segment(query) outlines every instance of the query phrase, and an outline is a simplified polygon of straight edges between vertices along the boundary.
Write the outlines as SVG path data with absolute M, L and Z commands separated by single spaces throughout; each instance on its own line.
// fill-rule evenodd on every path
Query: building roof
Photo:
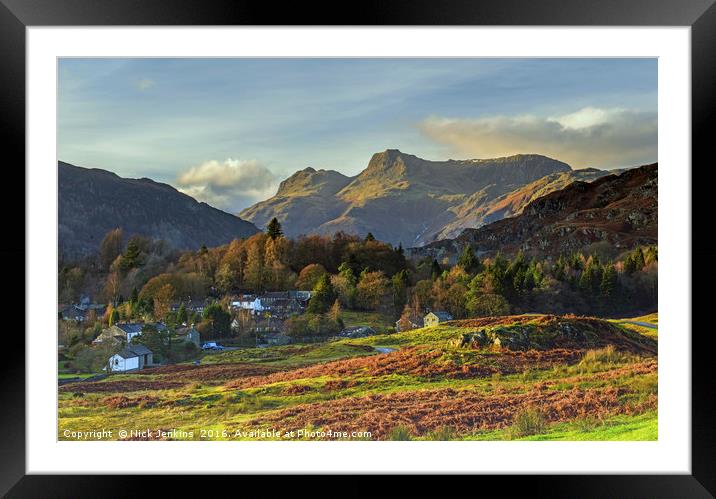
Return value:
M 116 354 L 125 359 L 137 357 L 147 354 L 152 354 L 152 351 L 143 345 L 130 345 L 125 348 Z
M 114 325 L 123 331 L 128 334 L 141 334 L 142 328 L 146 325 L 154 325 L 159 330 L 165 330 L 166 326 L 162 323 L 119 323 Z
M 285 297 L 282 298 L 266 297 L 263 296 L 258 299 L 262 306 L 281 307 L 299 306 L 298 302 L 294 299 L 285 298 Z
M 453 320 L 453 319 L 452 315 L 445 311 L 432 311 L 434 312 L 430 312 L 436 316 L 437 316 L 440 321 L 446 321 Z

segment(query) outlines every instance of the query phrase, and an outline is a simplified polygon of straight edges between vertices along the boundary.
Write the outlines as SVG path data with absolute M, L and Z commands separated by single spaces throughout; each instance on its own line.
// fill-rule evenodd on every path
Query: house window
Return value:
M 114 359 L 114 365 L 118 365 L 118 359 Z

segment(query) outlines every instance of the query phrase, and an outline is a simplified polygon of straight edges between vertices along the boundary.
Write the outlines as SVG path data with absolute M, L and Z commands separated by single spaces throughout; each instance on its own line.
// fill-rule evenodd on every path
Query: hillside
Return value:
M 639 244 L 656 244 L 658 232 L 658 167 L 656 163 L 625 171 L 618 175 L 608 175 L 589 183 L 577 181 L 560 190 L 549 193 L 527 204 L 520 215 L 504 219 L 476 229 L 466 229 L 457 238 L 435 242 L 421 248 L 412 248 L 409 252 L 412 257 L 429 256 L 437 258 L 453 258 L 468 243 L 480 254 L 513 253 L 521 249 L 528 254 L 550 255 L 554 256 L 583 249 L 595 243 L 606 242 L 618 249 L 627 249 Z
M 607 321 L 587 317 L 524 315 L 455 321 L 402 333 L 316 343 L 239 349 L 216 354 L 204 353 L 200 365 L 186 364 L 169 365 L 128 374 L 113 375 L 102 381 L 69 383 L 59 387 L 59 440 L 70 440 L 64 430 L 90 427 L 151 429 L 151 436 L 123 437 L 128 439 L 203 440 L 506 440 L 526 438 L 552 440 L 655 440 L 657 436 L 657 341 Z M 522 416 L 538 409 L 538 425 L 521 424 Z M 161 434 L 162 428 L 181 428 L 183 433 Z M 254 429 L 273 429 L 277 432 L 257 433 Z M 105 439 L 122 438 L 115 431 Z M 314 435 L 302 435 L 308 428 Z
M 482 191 L 468 197 L 466 201 L 448 210 L 444 217 L 438 217 L 426 233 L 435 241 L 457 237 L 464 229 L 480 227 L 501 219 L 512 217 L 521 213 L 529 203 L 544 195 L 564 188 L 575 181 L 590 182 L 607 175 L 621 173 L 626 170 L 602 170 L 590 168 L 550 174 L 485 203 Z M 416 247 L 433 241 L 421 238 Z M 441 218 L 448 219 L 453 216 L 451 221 L 443 224 Z
M 127 179 L 105 170 L 84 168 L 58 161 L 59 217 L 58 223 L 60 251 L 63 256 L 71 258 L 86 255 L 96 251 L 104 235 L 114 227 L 122 227 L 126 235 L 140 234 L 156 239 L 163 239 L 177 249 L 197 249 L 203 244 L 214 246 L 226 243 L 237 237 L 246 237 L 258 231 L 253 224 L 193 199 L 170 186 L 147 179 Z
M 392 243 L 414 246 L 432 240 L 443 227 L 459 218 L 460 207 L 467 203 L 472 206 L 483 205 L 547 175 L 572 171 L 568 164 L 539 155 L 519 155 L 496 159 L 429 161 L 396 150 L 388 150 L 373 155 L 365 170 L 355 177 L 346 177 L 335 171 L 306 169 L 296 173 L 282 184 L 276 195 L 241 212 L 240 216 L 263 228 L 273 216 L 279 219 L 288 237 L 309 233 L 330 234 L 341 231 L 363 235 L 371 231 L 376 238 Z

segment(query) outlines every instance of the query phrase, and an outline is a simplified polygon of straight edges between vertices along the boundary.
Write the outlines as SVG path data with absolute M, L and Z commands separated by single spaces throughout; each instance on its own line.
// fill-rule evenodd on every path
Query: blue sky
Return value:
M 361 172 L 373 153 L 392 147 L 430 160 L 496 157 L 518 153 L 541 153 L 567 162 L 574 167 L 614 168 L 657 161 L 657 59 L 59 59 L 58 159 L 81 166 L 104 168 L 126 177 L 147 177 L 173 185 L 195 197 L 233 213 L 273 194 L 280 180 L 305 167 L 334 169 L 351 176 Z

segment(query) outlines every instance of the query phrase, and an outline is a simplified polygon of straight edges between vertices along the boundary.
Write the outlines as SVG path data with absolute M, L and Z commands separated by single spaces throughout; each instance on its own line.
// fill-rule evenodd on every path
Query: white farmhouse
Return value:
M 109 365 L 112 372 L 124 372 L 138 370 L 142 369 L 147 366 L 153 364 L 153 353 L 146 346 L 134 344 L 128 346 L 121 351 L 109 358 Z

